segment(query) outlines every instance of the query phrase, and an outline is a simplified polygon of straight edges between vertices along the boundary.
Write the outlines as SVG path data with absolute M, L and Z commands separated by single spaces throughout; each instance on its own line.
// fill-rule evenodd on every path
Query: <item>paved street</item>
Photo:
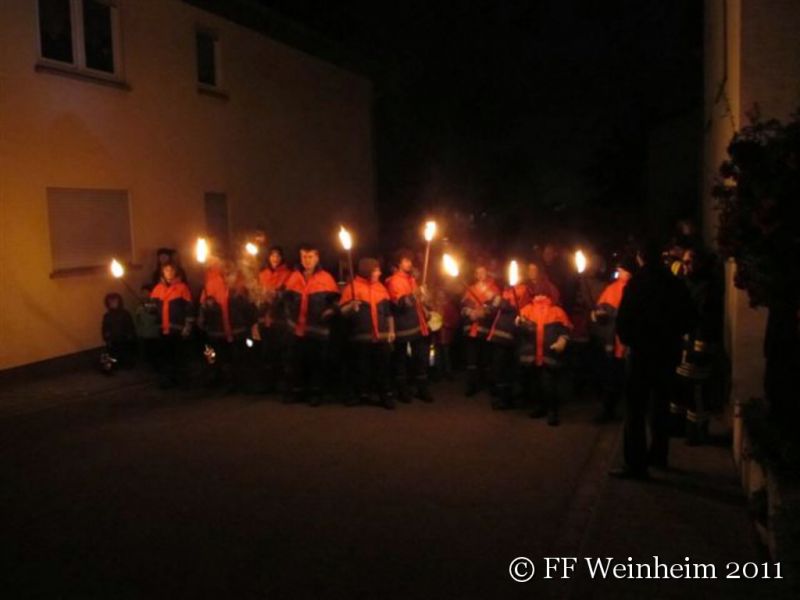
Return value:
M 718 563 L 721 574 L 730 560 L 766 561 L 751 533 L 726 446 L 689 449 L 674 441 L 677 470 L 646 484 L 612 481 L 604 476 L 618 442 L 619 425 L 599 427 L 589 423 L 595 407 L 586 400 L 565 406 L 561 427 L 551 428 L 520 411 L 490 412 L 487 398 L 463 399 L 460 384 L 440 384 L 437 403 L 404 405 L 394 412 L 368 407 L 284 405 L 269 397 L 208 395 L 196 390 L 165 393 L 132 379 L 120 387 L 72 375 L 71 387 L 42 381 L 4 392 L 0 423 L 2 488 L 0 505 L 3 557 L 4 597 L 81 598 L 499 598 L 564 597 L 775 597 L 780 590 L 772 582 L 639 582 L 533 581 L 519 585 L 508 578 L 508 561 L 517 556 L 609 556 L 682 561 L 685 555 Z M 27 411 L 20 402 L 28 388 L 38 394 Z

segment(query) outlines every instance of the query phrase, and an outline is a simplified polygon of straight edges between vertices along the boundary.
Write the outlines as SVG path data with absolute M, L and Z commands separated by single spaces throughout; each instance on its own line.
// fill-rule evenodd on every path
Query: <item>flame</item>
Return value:
M 258 247 L 255 243 L 251 242 L 247 242 L 245 245 L 245 251 L 252 256 L 257 256 L 258 252 Z
M 195 250 L 196 259 L 198 263 L 205 263 L 209 255 L 209 246 L 207 240 L 201 237 L 197 239 Z
M 246 345 L 248 348 L 252 348 L 254 345 L 254 341 L 252 340 L 254 339 L 248 338 L 246 340 Z
M 575 258 L 574 259 L 576 268 L 579 274 L 582 274 L 585 270 L 587 266 L 587 259 L 585 255 L 582 250 L 578 250 L 575 254 Z
M 508 271 L 508 281 L 510 286 L 516 286 L 519 282 L 519 269 L 518 264 L 516 260 L 512 260 L 509 264 Z
M 125 272 L 124 266 L 120 262 L 113 258 L 110 265 L 110 270 L 113 277 L 118 278 L 118 279 L 124 276 Z
M 339 238 L 343 249 L 347 251 L 351 250 L 352 246 L 352 237 L 349 231 L 348 232 L 342 225 L 339 232 Z
M 443 267 L 446 274 L 452 277 L 457 277 L 459 274 L 459 266 L 457 261 L 449 254 L 445 253 L 443 256 Z
M 435 221 L 429 221 L 425 223 L 424 233 L 424 237 L 427 242 L 431 242 L 435 235 L 436 234 L 437 226 Z

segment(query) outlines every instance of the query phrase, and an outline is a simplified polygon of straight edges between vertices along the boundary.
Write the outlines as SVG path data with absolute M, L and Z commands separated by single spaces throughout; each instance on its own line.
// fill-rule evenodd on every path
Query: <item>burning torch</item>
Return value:
M 588 264 L 588 260 L 582 250 L 578 249 L 575 253 L 574 258 L 574 263 L 580 280 L 585 290 L 587 296 L 590 301 L 590 307 L 593 307 L 595 302 L 588 285 L 584 277 L 584 273 Z
M 427 279 L 428 268 L 430 255 L 431 244 L 436 234 L 437 226 L 435 221 L 426 221 L 424 229 L 424 238 L 426 241 L 426 248 L 424 260 L 422 280 L 422 286 L 425 286 Z
M 210 252 L 209 249 L 209 245 L 206 239 L 202 237 L 199 237 L 196 242 L 195 249 L 195 256 L 197 263 L 204 264 L 207 260 Z
M 443 268 L 445 273 L 449 276 L 455 278 L 459 276 L 459 266 L 457 261 L 449 254 L 445 253 L 442 258 L 443 262 Z
M 511 260 L 508 269 L 508 283 L 511 288 L 517 312 L 521 311 L 518 297 L 516 287 L 519 282 L 519 267 L 516 260 Z
M 110 271 L 113 277 L 121 281 L 129 292 L 135 297 L 137 297 L 137 294 L 124 278 L 125 272 L 125 268 L 120 262 L 113 258 L 110 265 Z
M 349 276 L 352 296 L 354 304 L 356 301 L 356 297 L 354 279 L 354 271 L 352 255 L 352 237 L 349 231 L 342 226 L 340 226 L 339 239 L 343 248 L 347 252 Z

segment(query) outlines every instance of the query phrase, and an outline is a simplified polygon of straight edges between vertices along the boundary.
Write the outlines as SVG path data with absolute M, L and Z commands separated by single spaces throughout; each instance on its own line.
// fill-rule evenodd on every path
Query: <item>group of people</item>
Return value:
M 572 372 L 575 386 L 593 385 L 602 402 L 597 421 L 615 419 L 622 396 L 626 396 L 626 472 L 639 476 L 650 465 L 666 464 L 667 421 L 676 367 L 685 356 L 685 336 L 698 337 L 698 322 L 709 328 L 708 318 L 698 318 L 710 300 L 696 297 L 697 249 L 686 248 L 678 259 L 673 250 L 647 243 L 619 255 L 608 270 L 599 256 L 589 256 L 587 271 L 578 273 L 551 243 L 522 265 L 520 281 L 510 286 L 495 260 L 475 258 L 468 284 L 440 278 L 433 286 L 421 285 L 414 252 L 401 248 L 392 255 L 390 274 L 385 278 L 379 259 L 362 256 L 352 274 L 338 281 L 320 265 L 320 249 L 311 243 L 300 246 L 297 266 L 291 269 L 280 246 L 264 248 L 257 268 L 210 256 L 204 265 L 203 283 L 196 303 L 174 250 L 162 249 L 152 283 L 142 287 L 142 298 L 133 317 L 125 310 L 120 294 L 108 294 L 102 332 L 110 354 L 123 365 L 135 355 L 135 339 L 141 338 L 145 356 L 153 363 L 163 388 L 179 384 L 186 378 L 187 354 L 201 348 L 205 383 L 240 390 L 253 383 L 262 392 L 281 392 L 286 402 L 305 402 L 315 407 L 333 392 L 346 404 L 378 404 L 392 410 L 397 402 L 434 401 L 429 378 L 432 369 L 451 378 L 453 345 L 459 340 L 466 372 L 464 395 L 471 397 L 485 390 L 497 410 L 529 405 L 531 416 L 557 426 L 565 372 Z M 647 397 L 655 395 L 652 444 L 644 450 Z

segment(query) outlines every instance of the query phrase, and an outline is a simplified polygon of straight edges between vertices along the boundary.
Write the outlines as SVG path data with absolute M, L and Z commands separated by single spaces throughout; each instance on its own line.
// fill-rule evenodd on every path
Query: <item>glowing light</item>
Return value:
M 124 276 L 125 270 L 122 264 L 115 259 L 112 259 L 110 266 L 110 270 L 113 277 L 118 278 L 118 279 Z
M 248 348 L 252 348 L 254 345 L 254 341 L 252 340 L 254 339 L 248 338 L 246 340 L 246 345 Z
M 251 242 L 247 242 L 245 246 L 245 251 L 252 256 L 257 256 L 258 252 L 258 247 L 255 243 Z
M 457 261 L 449 254 L 445 253 L 443 256 L 443 268 L 446 274 L 452 277 L 457 277 L 459 274 L 459 266 Z
M 580 275 L 585 271 L 587 264 L 587 259 L 585 255 L 582 250 L 578 250 L 575 254 L 575 265 L 577 270 Z
M 341 227 L 339 233 L 339 239 L 344 250 L 349 251 L 352 247 L 352 237 L 349 231 L 342 226 Z
M 201 237 L 197 239 L 195 250 L 195 256 L 198 263 L 205 263 L 209 255 L 209 246 L 207 240 Z
M 620 275 L 619 270 L 615 270 L 613 273 L 612 278 L 615 280 L 619 279 Z
M 424 233 L 424 237 L 427 242 L 431 242 L 435 236 L 437 228 L 436 221 L 429 221 L 425 223 Z
M 508 271 L 508 281 L 510 286 L 516 286 L 519 282 L 519 269 L 518 264 L 516 260 L 512 260 L 509 264 Z

